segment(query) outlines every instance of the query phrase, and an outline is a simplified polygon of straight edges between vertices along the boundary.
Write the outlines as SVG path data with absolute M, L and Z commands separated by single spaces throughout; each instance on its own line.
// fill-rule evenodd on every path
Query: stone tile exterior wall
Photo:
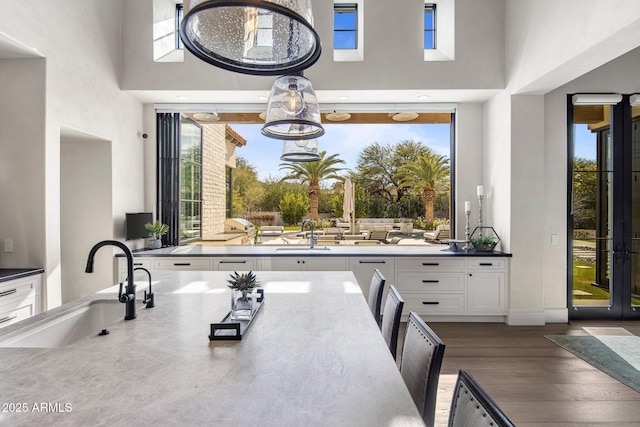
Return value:
M 225 179 L 227 148 L 225 138 L 225 125 L 205 125 L 203 128 L 203 156 L 202 161 L 203 185 L 202 232 L 202 236 L 214 233 L 222 233 L 224 230 L 224 221 L 226 218 L 226 190 Z

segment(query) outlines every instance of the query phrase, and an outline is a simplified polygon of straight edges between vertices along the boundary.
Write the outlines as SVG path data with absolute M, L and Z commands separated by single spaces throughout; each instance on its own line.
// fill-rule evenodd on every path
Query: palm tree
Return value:
M 449 186 L 449 171 L 448 158 L 431 152 L 417 156 L 417 160 L 407 161 L 399 168 L 397 175 L 401 180 L 400 188 L 411 188 L 418 193 L 425 206 L 425 221 L 432 222 L 434 218 L 434 202 L 438 194 L 447 191 Z
M 320 185 L 320 181 L 327 179 L 343 179 L 336 173 L 344 169 L 335 165 L 346 163 L 338 157 L 338 153 L 325 157 L 326 152 L 320 152 L 321 159 L 315 162 L 289 163 L 280 163 L 280 170 L 285 170 L 289 172 L 281 181 L 288 180 L 298 180 L 304 183 L 308 184 L 308 190 L 310 205 L 310 218 L 313 220 L 318 218 L 318 201 L 321 190 Z

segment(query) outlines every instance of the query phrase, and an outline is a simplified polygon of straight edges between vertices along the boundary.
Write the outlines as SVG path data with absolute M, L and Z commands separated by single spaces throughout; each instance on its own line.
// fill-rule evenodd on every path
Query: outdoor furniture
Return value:
M 386 241 L 388 238 L 389 234 L 389 230 L 385 228 L 378 228 L 377 226 L 373 226 L 369 231 L 367 238 L 369 240 L 375 240 L 387 242 Z
M 284 231 L 284 227 L 282 226 L 263 226 L 260 228 L 259 235 L 262 236 L 280 236 Z
M 335 236 L 338 240 L 342 239 L 343 234 L 344 236 L 344 231 L 342 228 L 338 227 L 329 227 L 323 229 L 324 233 L 327 235 Z
M 450 230 L 450 225 L 446 224 L 442 224 L 437 226 L 435 230 L 431 232 L 425 232 L 424 237 L 426 241 L 431 242 L 439 243 L 443 240 L 451 239 Z

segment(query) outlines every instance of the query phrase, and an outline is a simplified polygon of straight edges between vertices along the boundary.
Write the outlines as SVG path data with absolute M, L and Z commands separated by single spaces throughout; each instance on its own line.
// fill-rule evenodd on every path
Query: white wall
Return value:
M 123 0 L 98 1 L 72 0 L 24 5 L 2 0 L 0 5 L 15 12 L 0 15 L 0 26 L 4 35 L 38 51 L 44 58 L 36 68 L 23 67 L 14 80 L 1 79 L 0 86 L 16 93 L 14 97 L 0 97 L 0 110 L 7 111 L 1 116 L 16 122 L 7 130 L 0 130 L 0 146 L 22 141 L 29 154 L 12 152 L 0 161 L 13 164 L 13 176 L 30 174 L 29 183 L 21 194 L 29 199 L 9 204 L 10 214 L 0 216 L 0 230 L 16 230 L 16 242 L 24 242 L 25 247 L 15 246 L 20 258 L 15 257 L 3 262 L 3 266 L 20 267 L 27 263 L 44 267 L 46 276 L 45 289 L 46 300 L 44 307 L 51 308 L 61 304 L 60 240 L 65 237 L 60 234 L 60 129 L 73 129 L 112 142 L 112 230 L 115 238 L 124 239 L 124 212 L 144 210 L 144 182 L 143 143 L 136 134 L 142 128 L 142 104 L 120 90 L 119 77 L 122 66 L 121 24 L 123 11 Z M 26 229 L 17 229 L 15 218 L 21 216 L 32 217 Z M 86 283 L 89 288 L 112 286 L 113 282 L 104 283 Z M 41 74 L 39 78 L 28 77 L 37 71 Z M 7 191 L 3 180 L 2 191 Z
M 87 257 L 92 246 L 99 241 L 113 238 L 112 196 L 112 151 L 110 142 L 81 136 L 63 134 L 60 146 L 61 173 L 60 182 L 60 215 L 61 247 L 60 254 L 61 264 L 62 303 L 66 303 L 104 288 L 104 283 L 113 283 L 113 259 L 111 251 L 103 249 L 95 256 L 93 277 L 85 272 Z
M 423 89 L 494 89 L 504 87 L 504 0 L 455 0 L 456 11 L 455 61 L 425 62 L 423 44 L 423 0 L 384 1 L 368 2 L 364 10 L 364 36 L 365 60 L 361 62 L 334 62 L 331 54 L 333 35 L 333 3 L 325 0 L 312 0 L 315 28 L 323 41 L 324 49 L 319 61 L 304 73 L 313 82 L 314 90 Z M 153 63 L 152 40 L 153 1 L 131 0 L 126 2 L 127 8 L 124 23 L 124 60 L 123 89 L 128 90 L 270 90 L 274 78 L 242 75 L 214 67 L 186 52 L 184 63 Z

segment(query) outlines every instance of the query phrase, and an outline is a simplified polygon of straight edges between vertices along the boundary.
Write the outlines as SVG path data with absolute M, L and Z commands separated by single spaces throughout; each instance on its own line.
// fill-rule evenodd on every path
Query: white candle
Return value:
M 478 185 L 477 188 L 477 196 L 479 197 L 484 195 L 483 188 L 483 186 L 482 185 Z
M 465 212 L 467 213 L 471 212 L 471 202 L 469 201 L 465 201 Z

